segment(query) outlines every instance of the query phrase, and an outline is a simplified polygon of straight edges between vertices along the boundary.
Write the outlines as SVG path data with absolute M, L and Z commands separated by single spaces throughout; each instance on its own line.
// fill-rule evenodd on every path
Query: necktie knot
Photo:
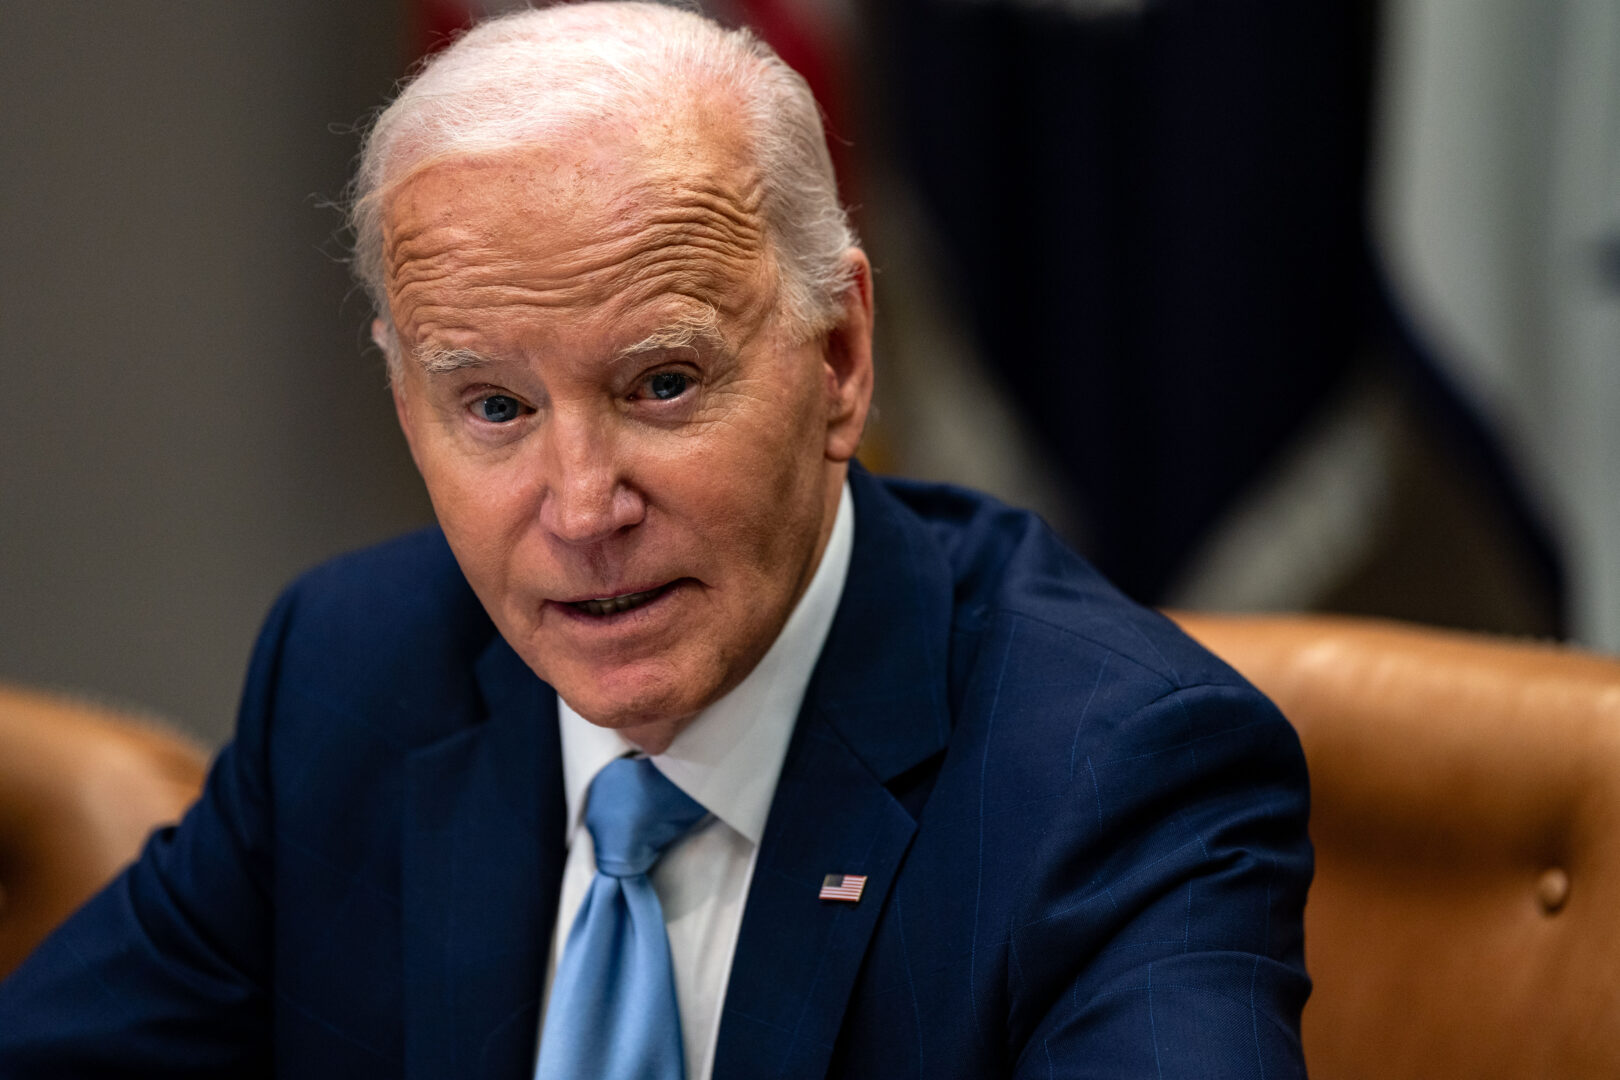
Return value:
M 601 769 L 590 787 L 585 820 L 593 838 L 598 871 L 619 879 L 647 873 L 666 849 L 707 814 L 703 807 L 663 776 L 649 758 L 619 758 Z

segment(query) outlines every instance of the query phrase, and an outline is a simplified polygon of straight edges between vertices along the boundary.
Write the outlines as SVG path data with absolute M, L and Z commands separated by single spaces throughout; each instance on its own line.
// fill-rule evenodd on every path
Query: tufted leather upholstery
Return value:
M 1311 773 L 1317 874 L 1306 909 L 1306 957 L 1316 988 L 1303 1016 L 1306 1059 L 1314 1080 L 1425 1077 L 1583 1078 L 1620 1076 L 1620 661 L 1573 650 L 1358 619 L 1296 616 L 1223 616 L 1177 613 L 1177 621 L 1274 699 L 1299 730 Z
M 0 978 L 14 969 L 39 940 L 135 856 L 153 827 L 177 819 L 200 791 L 206 765 L 203 753 L 178 737 L 109 710 L 34 692 L 0 686 Z

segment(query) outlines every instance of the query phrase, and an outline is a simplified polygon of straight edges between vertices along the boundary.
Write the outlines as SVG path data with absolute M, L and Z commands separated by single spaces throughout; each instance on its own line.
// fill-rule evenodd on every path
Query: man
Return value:
M 1162 619 L 1124 600 L 1030 517 L 964 491 L 881 481 L 852 466 L 872 390 L 870 269 L 846 227 L 809 92 L 763 45 L 683 11 L 643 4 L 588 4 L 521 14 L 480 26 L 425 69 L 375 124 L 356 184 L 357 264 L 375 299 L 400 422 L 442 526 L 312 572 L 276 605 L 252 662 L 237 738 L 221 755 L 199 807 L 51 939 L 0 992 L 0 1076 L 82 1075 L 892 1077 L 1300 1075 L 1301 910 L 1310 868 L 1303 766 L 1292 731 L 1268 703 Z

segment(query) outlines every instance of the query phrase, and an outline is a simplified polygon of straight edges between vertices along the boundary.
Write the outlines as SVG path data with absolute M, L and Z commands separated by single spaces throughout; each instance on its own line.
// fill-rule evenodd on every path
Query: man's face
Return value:
M 437 163 L 409 178 L 387 200 L 385 236 L 388 296 L 402 354 L 394 392 L 399 417 L 441 523 L 463 571 L 508 643 L 580 713 L 657 753 L 701 709 L 739 683 L 768 649 L 811 577 L 831 526 L 847 459 L 854 453 L 870 392 L 869 292 L 863 259 L 844 325 L 823 340 L 796 343 L 776 318 L 776 269 L 757 213 L 759 184 L 735 140 L 670 128 L 655 136 L 604 134 L 588 144 Z

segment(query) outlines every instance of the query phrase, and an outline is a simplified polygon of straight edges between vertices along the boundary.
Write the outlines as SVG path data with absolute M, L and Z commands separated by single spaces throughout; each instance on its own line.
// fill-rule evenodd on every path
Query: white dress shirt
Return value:
M 846 483 L 826 549 L 810 583 L 768 652 L 736 688 L 701 712 L 653 762 L 664 775 L 710 813 L 665 853 L 649 876 L 661 903 L 669 938 L 688 1080 L 710 1080 L 721 1012 L 755 860 L 785 755 L 810 676 L 836 613 L 851 558 L 854 527 L 852 500 Z M 614 731 L 590 723 L 559 698 L 558 707 L 568 819 L 568 850 L 545 984 L 547 1003 L 559 960 L 578 910 L 595 874 L 594 848 L 583 818 L 589 786 L 601 767 L 635 749 Z

